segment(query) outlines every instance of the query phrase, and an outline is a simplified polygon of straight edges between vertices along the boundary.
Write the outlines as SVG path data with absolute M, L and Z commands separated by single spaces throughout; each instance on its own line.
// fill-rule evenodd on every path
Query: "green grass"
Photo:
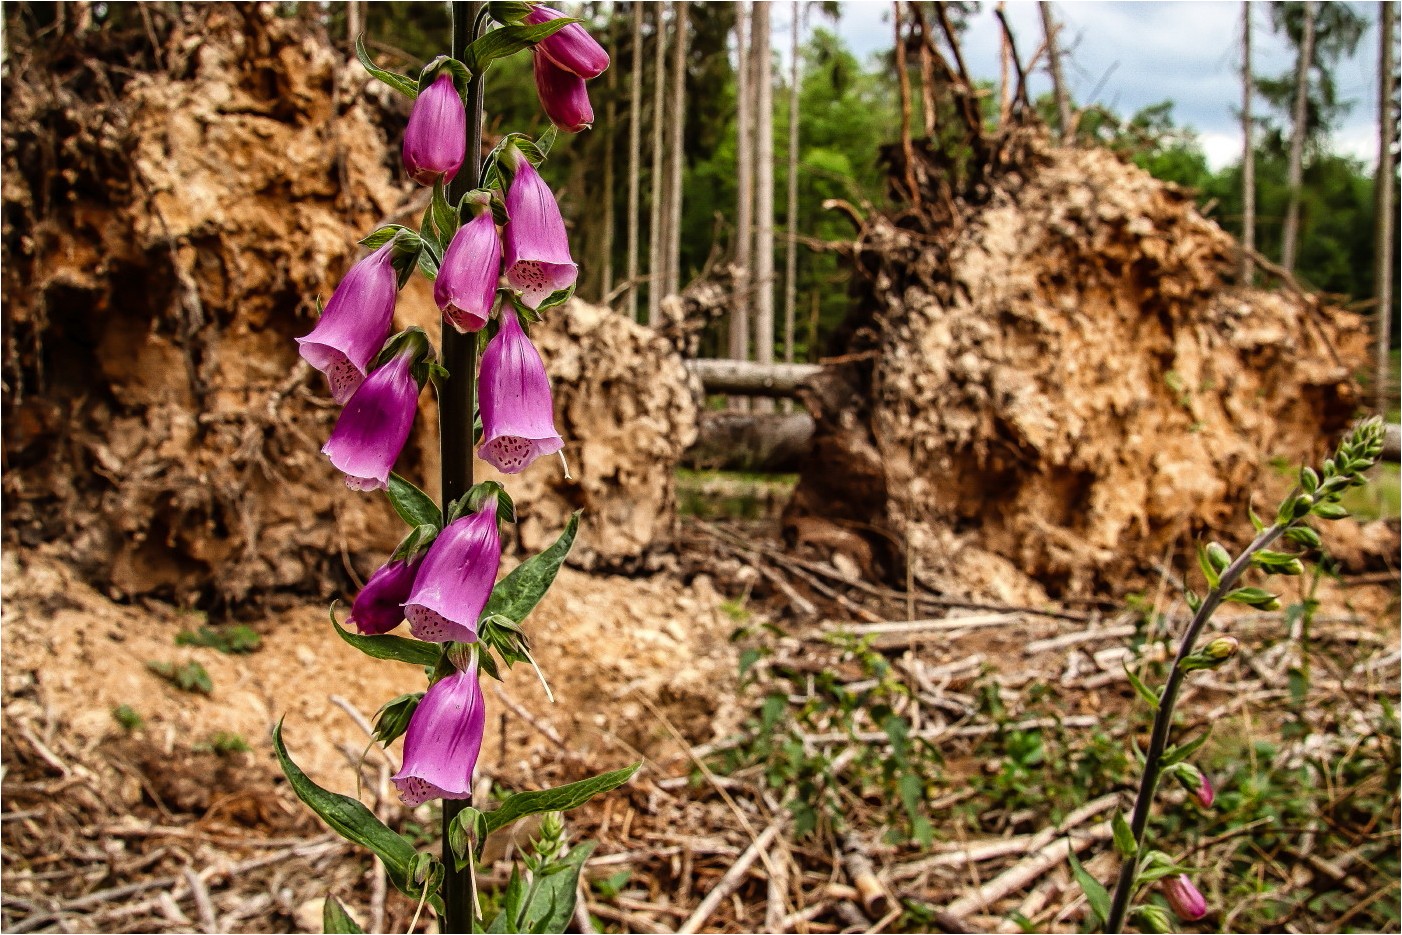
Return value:
M 678 469 L 675 474 L 678 494 L 678 507 L 681 514 L 705 519 L 722 518 L 757 520 L 776 516 L 790 497 L 797 482 L 797 474 L 764 474 L 752 472 Z

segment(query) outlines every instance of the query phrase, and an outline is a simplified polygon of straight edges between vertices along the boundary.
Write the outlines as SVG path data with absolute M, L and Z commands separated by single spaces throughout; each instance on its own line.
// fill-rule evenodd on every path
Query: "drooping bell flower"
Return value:
M 301 356 L 312 366 L 326 375 L 334 400 L 344 405 L 365 380 L 368 366 L 381 349 L 390 331 L 398 288 L 397 274 L 392 263 L 394 242 L 390 241 L 354 265 L 337 286 L 312 332 L 297 339 Z
M 412 590 L 415 577 L 422 560 L 422 554 L 411 560 L 401 559 L 389 561 L 372 574 L 355 598 L 347 622 L 354 623 L 361 634 L 372 635 L 384 634 L 398 626 L 404 619 L 403 605 Z
M 1187 921 L 1197 921 L 1207 914 L 1207 904 L 1205 898 L 1186 875 L 1181 875 L 1165 878 L 1163 885 L 1164 894 L 1176 915 Z
M 344 408 L 328 441 L 322 450 L 336 467 L 346 474 L 346 486 L 356 490 L 386 489 L 389 474 L 407 439 L 417 410 L 417 400 L 421 387 L 411 371 L 417 356 L 415 348 L 407 344 L 368 376 Z
M 556 127 L 565 132 L 575 133 L 593 126 L 594 115 L 585 80 L 556 64 L 538 49 L 533 54 L 535 79 L 540 103 L 547 116 Z
M 451 74 L 443 69 L 428 87 L 422 89 L 414 102 L 405 132 L 403 144 L 403 158 L 406 170 L 412 179 L 424 185 L 432 185 L 441 178 L 446 182 L 454 177 L 464 160 L 466 152 L 466 111 Z
M 508 147 L 505 156 L 514 173 L 505 200 L 509 219 L 505 232 L 505 265 L 508 284 L 520 293 L 524 304 L 533 309 L 553 293 L 573 285 L 577 277 L 578 268 L 571 258 L 565 226 L 554 196 L 535 168 L 515 147 Z
M 536 48 L 546 54 L 560 67 L 584 79 L 593 79 L 606 70 L 610 62 L 607 52 L 588 32 L 580 23 L 571 23 L 539 43 Z M 535 5 L 523 21 L 530 26 L 565 17 L 564 13 L 545 6 Z
M 404 740 L 402 768 L 392 779 L 404 804 L 413 807 L 433 798 L 464 799 L 471 796 L 473 785 L 473 775 L 482 744 L 485 722 L 485 706 L 474 652 L 471 665 L 435 682 L 419 702 L 410 719 Z
M 501 555 L 496 502 L 493 496 L 477 512 L 458 518 L 443 529 L 428 550 L 404 607 L 404 616 L 409 622 L 414 638 L 432 642 L 476 642 L 478 620 L 494 586 Z
M 519 473 L 538 457 L 555 453 L 563 448 L 563 442 L 554 424 L 550 383 L 541 357 L 524 332 L 515 311 L 504 304 L 500 316 L 501 328 L 482 353 L 479 382 L 479 399 L 483 434 L 478 456 L 504 474 Z
M 490 208 L 486 208 L 473 219 L 459 228 L 446 250 L 434 287 L 434 298 L 444 316 L 444 320 L 461 333 L 478 331 L 485 326 L 492 309 L 501 272 L 502 246 Z

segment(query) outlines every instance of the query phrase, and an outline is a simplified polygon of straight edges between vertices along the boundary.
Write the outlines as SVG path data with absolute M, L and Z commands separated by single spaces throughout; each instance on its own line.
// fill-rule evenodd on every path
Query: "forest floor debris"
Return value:
M 1038 931 L 1075 931 L 1085 911 L 1064 860 L 1069 840 L 1094 873 L 1108 874 L 1107 818 L 1129 793 L 1128 742 L 1145 728 L 1122 665 L 1151 674 L 1164 663 L 1166 638 L 1186 617 L 1171 579 L 1124 604 L 1013 606 L 951 601 L 874 585 L 827 561 L 792 557 L 750 523 L 688 521 L 677 574 L 644 579 L 592 578 L 567 571 L 540 613 L 541 660 L 563 702 L 551 708 L 523 672 L 494 693 L 499 713 L 484 747 L 483 773 L 503 790 L 553 783 L 643 757 L 646 766 L 630 786 L 571 817 L 572 834 L 601 842 L 588 871 L 587 907 L 600 931 L 1016 931 L 1019 918 Z M 200 621 L 159 604 L 117 605 L 86 587 L 50 555 L 8 552 L 5 559 L 4 929 L 8 931 L 314 931 L 328 891 L 374 931 L 407 931 L 414 906 L 387 891 L 371 857 L 330 837 L 279 781 L 265 730 L 285 707 L 292 748 L 322 782 L 361 797 L 422 848 L 436 846 L 436 811 L 402 809 L 388 785 L 396 754 L 362 756 L 364 715 L 407 685 L 328 640 L 324 607 L 290 609 L 259 627 L 259 649 L 239 656 L 173 642 Z M 1167 847 L 1213 869 L 1201 882 L 1216 910 L 1203 925 L 1319 931 L 1387 925 L 1396 912 L 1397 846 L 1397 579 L 1321 580 L 1312 617 L 1296 593 L 1277 614 L 1243 613 L 1223 623 L 1249 647 L 1239 663 L 1191 682 L 1184 730 L 1217 725 L 1203 762 L 1218 785 L 1218 806 L 1206 813 L 1170 791 L 1154 830 Z M 215 693 L 185 692 L 145 668 L 150 658 L 202 663 Z M 512 842 L 492 842 L 482 881 L 490 901 Z M 1246 881 L 1235 872 L 1249 860 L 1266 876 Z

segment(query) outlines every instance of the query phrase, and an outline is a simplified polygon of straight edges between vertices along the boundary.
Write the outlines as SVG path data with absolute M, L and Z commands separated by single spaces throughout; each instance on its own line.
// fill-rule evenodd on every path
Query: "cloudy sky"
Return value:
M 1119 0 L 1081 0 L 1052 4 L 1058 19 L 1065 23 L 1062 39 L 1070 54 L 1065 73 L 1076 103 L 1099 103 L 1126 115 L 1171 98 L 1177 123 L 1194 128 L 1214 169 L 1239 159 L 1242 142 L 1235 111 L 1240 105 L 1241 3 L 1212 0 L 1155 2 Z M 1334 147 L 1372 163 L 1376 160 L 1377 3 L 1356 2 L 1351 5 L 1371 22 L 1353 57 L 1340 65 L 1335 75 L 1340 97 L 1355 103 L 1334 133 Z M 882 0 L 846 0 L 837 30 L 860 57 L 890 48 L 892 41 L 891 4 Z M 965 38 L 964 53 L 974 77 L 998 80 L 999 31 L 991 3 L 982 3 Z M 1260 1 L 1253 5 L 1253 66 L 1258 74 L 1281 74 L 1293 69 L 1294 55 L 1284 37 L 1271 33 L 1268 5 Z M 1013 0 L 1005 7 L 1021 53 L 1029 56 L 1038 46 L 1042 32 L 1037 4 L 1028 0 Z M 772 27 L 776 48 L 787 49 L 791 3 L 775 2 Z M 1029 81 L 1033 97 L 1051 87 L 1043 68 Z M 1262 114 L 1266 105 L 1257 97 L 1256 112 Z

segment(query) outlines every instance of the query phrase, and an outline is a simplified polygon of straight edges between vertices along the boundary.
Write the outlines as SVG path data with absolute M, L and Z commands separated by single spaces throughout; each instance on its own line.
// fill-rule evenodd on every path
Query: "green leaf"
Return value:
M 1278 600 L 1272 592 L 1256 587 L 1246 587 L 1236 589 L 1226 594 L 1223 599 L 1224 601 L 1240 603 L 1255 607 L 1267 607 Z
M 272 738 L 277 759 L 295 794 L 334 831 L 345 839 L 369 849 L 381 858 L 391 881 L 398 890 L 414 900 L 422 895 L 411 879 L 411 866 L 417 856 L 416 850 L 406 839 L 386 826 L 358 800 L 326 790 L 310 780 L 288 755 L 282 737 L 282 720 L 273 729 Z M 429 902 L 441 913 L 443 904 L 436 894 L 429 897 Z
M 389 86 L 412 99 L 418 96 L 418 84 L 412 78 L 380 68 L 371 60 L 363 44 L 363 37 L 358 36 L 356 40 L 356 55 L 360 62 L 372 76 Z
M 1264 531 L 1266 527 L 1264 522 L 1256 513 L 1253 508 L 1248 508 L 1248 514 L 1250 521 L 1256 532 L 1260 532 Z
M 1206 743 L 1210 735 L 1210 727 L 1200 735 L 1183 745 L 1172 745 L 1164 753 L 1162 757 L 1162 766 L 1166 768 L 1186 760 Z
M 333 607 L 330 613 L 332 624 L 339 636 L 346 642 L 366 655 L 379 659 L 398 661 L 425 667 L 436 666 L 441 656 L 441 649 L 438 644 L 389 635 L 368 636 L 351 633 L 341 626 L 335 617 Z
M 484 611 L 484 616 L 499 615 L 517 622 L 522 621 L 539 602 L 553 582 L 576 537 L 580 514 L 577 510 L 571 516 L 556 542 L 544 551 L 526 560 L 495 586 Z
M 431 523 L 441 530 L 443 523 L 443 516 L 437 504 L 423 491 L 411 482 L 395 473 L 391 473 L 387 485 L 386 494 L 396 513 L 412 528 Z
M 1106 888 L 1086 871 L 1076 854 L 1074 848 L 1068 839 L 1067 844 L 1069 861 L 1075 878 L 1086 896 L 1100 928 L 1104 927 L 1108 918 L 1111 906 L 1110 896 Z
M 1129 667 L 1128 662 L 1122 663 L 1126 675 L 1137 693 L 1150 707 L 1155 712 L 1159 711 L 1160 703 L 1158 694 L 1148 687 Z
M 1295 526 L 1286 530 L 1285 535 L 1290 541 L 1307 548 L 1316 549 L 1321 548 L 1322 543 L 1317 531 L 1307 526 Z
M 1345 518 L 1351 515 L 1348 510 L 1336 503 L 1329 502 L 1317 503 L 1312 509 L 1315 515 L 1323 519 L 1332 520 L 1337 520 Z
M 574 283 L 567 288 L 555 291 L 541 302 L 536 310 L 537 314 L 542 313 L 550 309 L 558 306 L 566 302 L 573 296 L 575 289 Z
M 1209 557 L 1206 549 L 1199 542 L 1196 546 L 1196 552 L 1199 566 L 1207 582 L 1209 589 L 1216 589 L 1220 583 L 1220 576 Z
M 585 862 L 594 849 L 596 842 L 585 842 L 575 847 L 563 858 L 550 864 L 538 875 L 520 930 L 528 932 L 560 933 L 565 932 L 574 913 L 579 877 Z
M 1121 858 L 1128 860 L 1132 858 L 1136 851 L 1138 846 L 1132 831 L 1122 812 L 1116 811 L 1112 819 L 1112 829 L 1114 844 Z
M 352 919 L 340 902 L 329 894 L 325 899 L 323 911 L 323 933 L 362 933 L 363 929 Z
M 558 128 L 552 124 L 535 140 L 535 145 L 537 149 L 543 157 L 547 157 L 558 136 Z
M 434 185 L 431 196 L 429 214 L 435 227 L 439 233 L 438 241 L 445 249 L 458 229 L 459 223 L 458 212 L 447 202 L 444 192 L 443 183 L 440 178 Z
M 553 811 L 567 811 L 583 804 L 595 796 L 612 790 L 628 782 L 642 765 L 640 761 L 631 766 L 598 775 L 588 779 L 545 790 L 517 793 L 508 797 L 499 808 L 486 814 L 487 833 L 498 830 L 527 815 Z
M 531 12 L 532 4 L 519 0 L 491 0 L 488 4 L 489 15 L 498 23 L 504 25 L 517 25 Z
M 552 35 L 568 25 L 581 21 L 575 18 L 563 17 L 532 26 L 522 25 L 507 25 L 491 31 L 477 39 L 467 50 L 467 66 L 477 74 L 481 74 L 492 61 L 514 54 Z

